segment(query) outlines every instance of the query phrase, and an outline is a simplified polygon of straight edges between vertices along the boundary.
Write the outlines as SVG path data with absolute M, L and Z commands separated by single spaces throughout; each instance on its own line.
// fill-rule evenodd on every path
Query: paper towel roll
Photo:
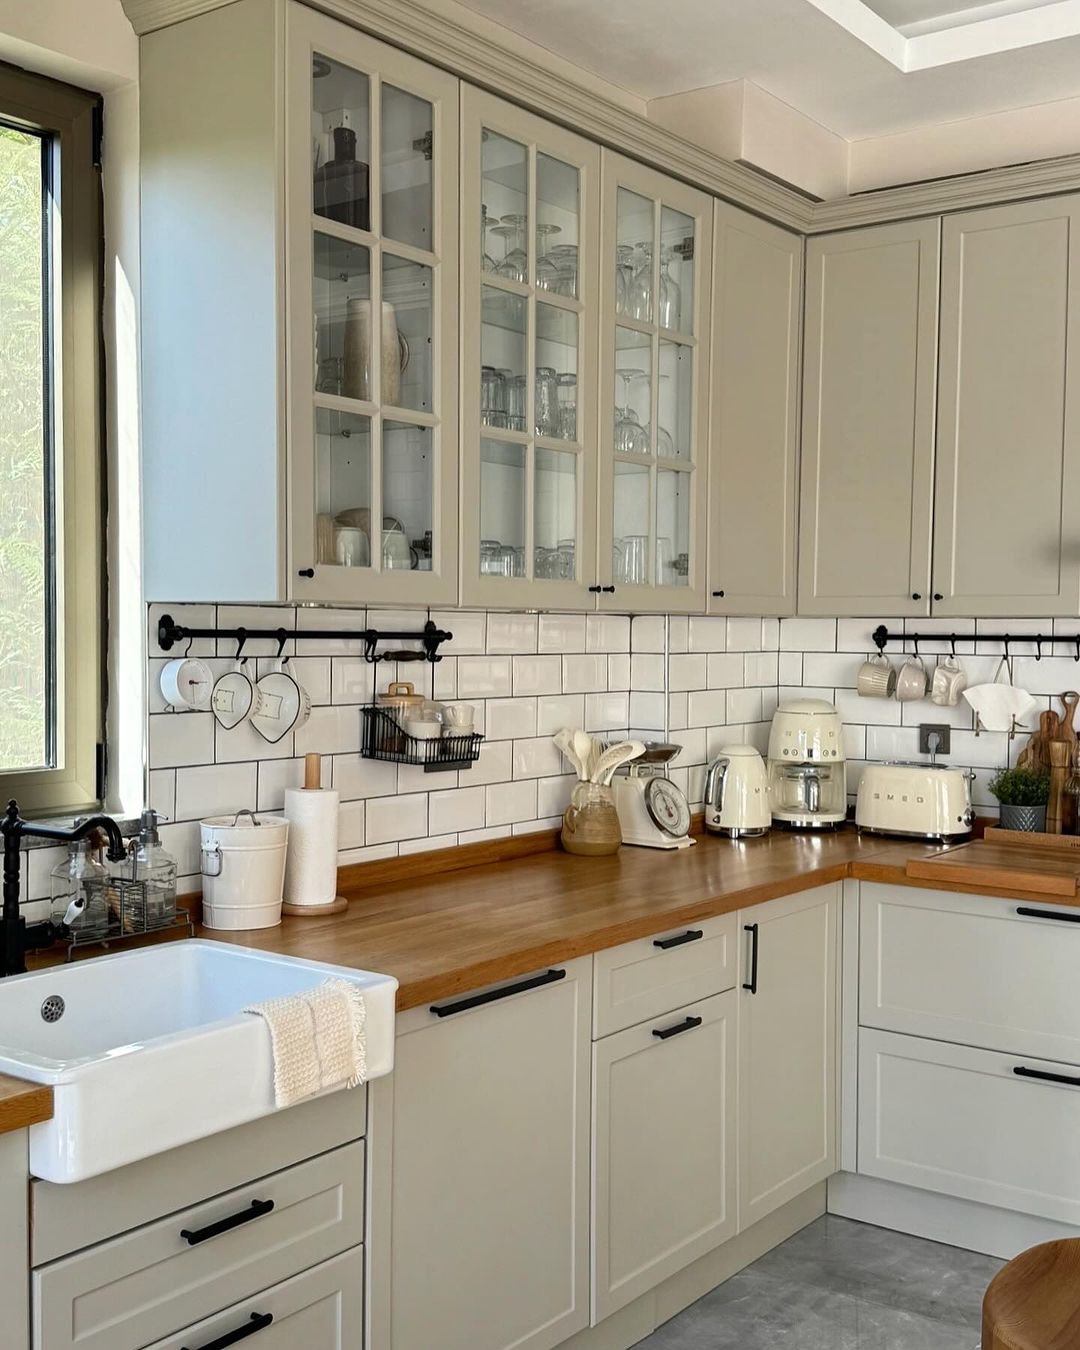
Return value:
M 285 790 L 284 816 L 289 820 L 289 837 L 284 886 L 284 901 L 289 905 L 308 906 L 328 905 L 334 901 L 337 889 L 339 793 L 331 790 L 290 789 Z

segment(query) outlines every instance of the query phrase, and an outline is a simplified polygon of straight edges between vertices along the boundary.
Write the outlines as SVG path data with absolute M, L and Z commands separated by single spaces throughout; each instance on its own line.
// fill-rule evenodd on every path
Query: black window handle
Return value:
M 1015 910 L 1018 916 L 1046 919 L 1055 921 L 1080 924 L 1080 913 L 1065 914 L 1037 908 L 1024 906 L 1020 906 Z
M 274 1200 L 254 1200 L 247 1209 L 197 1230 L 182 1229 L 179 1236 L 186 1240 L 189 1245 L 194 1246 L 250 1222 L 271 1212 L 274 1208 Z
M 704 938 L 703 930 L 688 930 L 682 934 L 668 938 L 653 941 L 653 946 L 661 950 L 668 950 Z
M 268 1313 L 264 1314 L 252 1313 L 248 1324 L 241 1327 L 199 1347 L 181 1347 L 181 1350 L 223 1350 L 244 1340 L 271 1325 L 274 1320 L 273 1315 Z
M 1012 1068 L 1015 1076 L 1076 1087 L 1080 1087 L 1080 1076 L 1071 1076 L 1027 1068 L 1022 1066 Z
M 566 970 L 550 969 L 545 973 L 501 988 L 490 990 L 447 1004 L 431 1005 L 430 1010 L 437 1017 L 446 1017 L 497 1001 L 514 995 L 554 983 L 565 978 Z
M 757 993 L 759 945 L 759 925 L 756 923 L 744 925 L 744 931 L 751 934 L 751 970 L 749 983 L 743 983 L 742 988 L 753 994 Z
M 652 1029 L 652 1035 L 660 1040 L 665 1040 L 701 1026 L 703 1021 L 702 1017 L 687 1016 L 684 1021 L 671 1027 L 662 1029 Z
M 316 572 L 312 566 L 307 568 L 299 569 L 298 574 L 300 577 L 313 578 Z

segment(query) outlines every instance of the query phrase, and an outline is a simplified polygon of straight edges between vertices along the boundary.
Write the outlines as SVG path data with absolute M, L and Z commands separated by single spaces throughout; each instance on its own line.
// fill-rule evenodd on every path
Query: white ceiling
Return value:
M 465 0 L 466 5 L 614 84 L 647 99 L 746 78 L 848 140 L 872 137 L 1080 95 L 1080 35 L 1031 40 L 1032 27 L 1052 21 L 1062 30 L 1080 32 L 1080 0 L 1001 0 L 957 9 L 958 0 L 721 0 L 543 0 Z M 1001 24 L 1020 26 L 1027 45 L 968 58 L 953 52 L 957 40 L 984 42 L 988 23 L 998 38 Z M 918 61 L 904 69 L 907 48 L 920 43 L 949 43 L 948 64 Z M 938 25 L 928 36 L 909 37 L 893 24 Z M 973 7 L 979 22 L 970 22 Z

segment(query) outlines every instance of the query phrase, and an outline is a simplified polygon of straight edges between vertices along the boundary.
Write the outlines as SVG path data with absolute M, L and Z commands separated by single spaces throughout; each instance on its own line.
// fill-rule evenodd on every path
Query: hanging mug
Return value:
M 937 664 L 932 680 L 930 696 L 933 703 L 939 706 L 957 706 L 960 702 L 961 696 L 967 685 L 967 678 L 954 655 Z
M 213 688 L 210 704 L 215 719 L 224 730 L 232 730 L 247 718 L 253 711 L 257 712 L 261 703 L 261 697 L 247 672 L 245 662 L 239 660 L 233 669 L 220 676 Z

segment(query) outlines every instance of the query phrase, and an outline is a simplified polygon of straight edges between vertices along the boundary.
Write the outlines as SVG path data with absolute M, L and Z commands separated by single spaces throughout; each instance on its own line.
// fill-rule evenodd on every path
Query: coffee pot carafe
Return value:
M 768 749 L 768 779 L 772 817 L 776 823 L 789 828 L 814 829 L 833 827 L 843 822 L 847 815 L 846 767 L 843 746 L 843 726 L 836 708 L 823 700 L 799 699 L 779 707 L 773 718 Z

